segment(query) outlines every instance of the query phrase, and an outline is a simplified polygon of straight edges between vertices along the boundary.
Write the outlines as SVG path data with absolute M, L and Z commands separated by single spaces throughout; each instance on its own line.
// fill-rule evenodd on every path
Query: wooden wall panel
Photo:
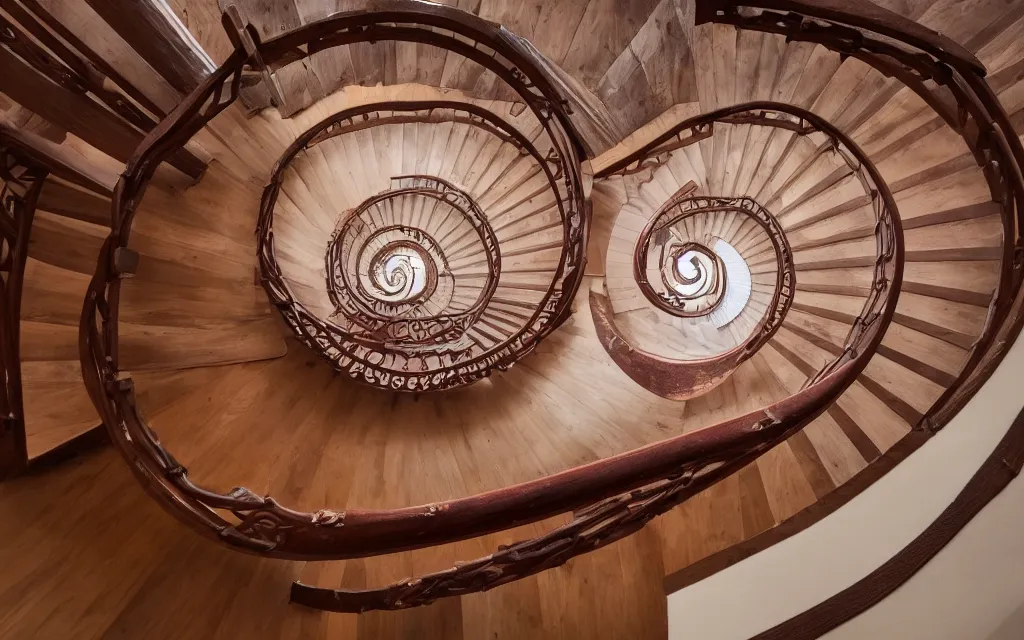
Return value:
M 656 5 L 658 0 L 639 0 L 635 2 L 621 3 L 614 0 L 591 0 L 573 36 L 569 50 L 563 61 L 563 68 L 590 89 L 596 90 L 603 76 L 636 35 Z

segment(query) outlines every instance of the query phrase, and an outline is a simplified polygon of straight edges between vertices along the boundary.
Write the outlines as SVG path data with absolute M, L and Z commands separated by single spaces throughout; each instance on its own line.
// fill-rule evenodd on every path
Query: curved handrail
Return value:
M 907 43 L 948 64 L 958 65 L 981 76 L 986 74 L 985 67 L 972 53 L 955 41 L 919 23 L 865 0 L 759 0 L 752 2 L 741 0 L 698 0 L 695 15 L 695 23 L 718 22 L 726 15 L 737 14 L 740 7 L 745 7 L 790 12 L 796 21 L 801 20 L 800 16 L 812 16 L 819 19 L 846 24 L 859 30 L 872 32 Z
M 597 176 L 633 175 L 664 163 L 669 153 L 687 147 L 713 134 L 716 124 L 763 126 L 792 131 L 801 137 L 820 132 L 827 136 L 832 148 L 838 153 L 859 181 L 875 208 L 876 236 L 881 243 L 870 293 L 861 312 L 853 322 L 842 352 L 811 379 L 816 381 L 833 372 L 837 365 L 853 354 L 867 325 L 875 321 L 879 299 L 887 282 L 884 266 L 896 242 L 902 244 L 901 235 L 892 235 L 890 227 L 893 216 L 885 211 L 875 165 L 847 135 L 826 120 L 803 108 L 788 104 L 766 101 L 756 101 L 726 107 L 681 121 L 636 151 L 602 170 Z M 771 214 L 765 212 L 766 221 L 757 220 L 771 238 L 776 251 L 777 272 L 788 279 L 779 283 L 769 308 L 776 310 L 771 322 L 764 322 L 746 344 L 714 357 L 693 361 L 679 362 L 647 353 L 630 345 L 616 328 L 607 297 L 591 293 L 591 307 L 599 339 L 613 360 L 636 382 L 653 393 L 674 399 L 685 399 L 709 390 L 726 379 L 731 372 L 771 338 L 784 319 L 796 285 L 791 253 L 787 242 L 776 237 L 783 234 Z M 633 270 L 639 283 L 644 257 L 635 252 Z M 779 308 L 779 294 L 782 289 L 788 290 L 784 304 Z M 895 307 L 886 309 L 888 323 L 895 311 Z M 654 216 L 645 233 L 658 217 Z M 637 243 L 645 241 L 643 233 Z
M 783 35 L 790 39 L 814 42 L 847 56 L 856 57 L 886 75 L 895 77 L 921 97 L 962 138 L 983 171 L 994 202 L 1001 206 L 1003 227 L 1003 257 L 999 283 L 982 332 L 970 348 L 968 358 L 957 377 L 923 417 L 917 427 L 934 432 L 957 413 L 999 363 L 1024 324 L 1024 315 L 1010 313 L 1020 303 L 1021 286 L 1024 280 L 1024 149 L 1004 109 L 984 78 L 985 70 L 977 59 L 948 38 L 871 3 L 842 0 L 700 0 L 695 23 L 713 22 Z
M 563 323 L 571 312 L 571 302 L 581 282 L 585 260 L 585 221 L 581 219 L 582 204 L 571 199 L 582 187 L 565 190 L 564 197 L 559 187 L 559 179 L 573 179 L 571 160 L 558 154 L 543 155 L 521 132 L 487 110 L 474 104 L 437 100 L 433 101 L 372 103 L 345 110 L 327 117 L 304 132 L 287 148 L 275 165 L 263 194 L 257 226 L 259 268 L 263 285 L 269 297 L 301 340 L 351 377 L 371 381 L 398 391 L 414 392 L 447 388 L 468 383 L 488 375 L 494 369 L 507 368 Z M 453 119 L 474 126 L 482 126 L 533 159 L 546 178 L 562 222 L 562 251 L 553 272 L 552 282 L 526 322 L 518 331 L 496 346 L 447 366 L 395 376 L 378 370 L 368 356 L 356 353 L 344 343 L 353 337 L 333 323 L 317 317 L 295 299 L 277 263 L 272 229 L 275 205 L 288 169 L 298 153 L 325 139 L 371 123 L 421 121 L 410 114 L 426 112 L 428 119 L 433 112 L 449 110 L 454 114 Z M 404 115 L 381 118 L 370 117 L 378 112 L 393 112 Z M 340 358 L 326 356 L 328 348 L 340 352 Z M 453 185 L 439 181 L 448 188 L 455 189 Z
M 792 397 L 732 420 L 537 480 L 452 501 L 400 509 L 297 512 L 241 488 L 222 495 L 191 484 L 183 467 L 164 449 L 138 413 L 131 379 L 122 377 L 117 365 L 118 279 L 130 271 L 133 260 L 127 245 L 134 213 L 159 160 L 178 147 L 237 96 L 245 54 L 237 51 L 145 139 L 115 190 L 112 233 L 105 243 L 83 307 L 80 343 L 86 385 L 118 447 L 144 485 L 165 508 L 203 534 L 244 550 L 276 558 L 331 559 L 390 552 L 455 541 L 539 520 L 586 505 L 573 522 L 544 537 L 516 545 L 480 562 L 365 594 L 314 589 L 309 595 L 331 594 L 336 602 L 316 601 L 324 608 L 391 608 L 421 604 L 436 597 L 483 589 L 548 568 L 631 532 L 700 489 L 745 464 L 816 417 L 856 379 L 880 344 L 899 295 L 904 257 L 901 226 L 893 196 L 873 165 L 864 165 L 878 191 L 881 213 L 891 216 L 887 232 L 893 243 L 878 246 L 884 284 L 869 303 L 885 310 L 863 325 L 856 349 L 844 351 L 829 372 Z M 846 29 L 824 33 L 814 25 L 725 11 L 704 18 L 761 30 L 785 29 L 788 37 L 808 39 L 860 58 L 928 95 L 929 104 L 961 133 L 978 158 L 1011 226 L 1023 200 L 1020 145 L 972 61 L 920 31 L 903 32 L 899 23 L 884 25 L 883 35 L 912 43 L 925 53 L 908 53 L 884 41 L 867 38 L 859 29 L 880 28 L 877 12 L 868 21 L 838 11 L 832 2 L 770 2 L 763 4 L 798 8 L 818 20 L 845 21 Z M 518 90 L 546 127 L 553 116 L 560 124 L 551 128 L 553 142 L 576 142 L 550 83 L 517 60 L 507 67 L 494 55 L 429 29 L 404 26 L 402 22 L 418 20 L 468 36 L 486 31 L 480 23 L 446 22 L 440 7 L 333 17 L 260 44 L 259 52 L 273 65 L 290 56 L 302 57 L 329 46 L 373 39 L 401 38 L 443 46 L 487 65 Z M 1019 241 L 1013 228 L 1006 235 L 1008 259 L 987 328 L 971 356 L 971 364 L 992 362 L 991 340 L 1002 328 L 1020 283 Z M 922 78 L 934 80 L 955 98 L 967 98 L 963 112 L 952 111 L 925 87 Z M 730 0 L 713 0 L 705 6 L 739 6 Z M 218 511 L 232 512 L 239 522 L 228 521 Z M 228 100 L 222 93 L 230 81 Z
M 644 247 L 662 213 L 686 204 L 687 209 L 670 217 L 672 221 L 708 212 L 737 212 L 749 216 L 767 235 L 774 249 L 776 264 L 776 284 L 765 316 L 745 341 L 726 351 L 704 359 L 682 361 L 652 354 L 630 344 L 615 322 L 609 298 L 594 291 L 590 292 L 590 304 L 598 339 L 611 358 L 630 378 L 649 391 L 663 397 L 675 400 L 686 400 L 706 393 L 726 380 L 740 365 L 751 357 L 773 337 L 782 324 L 792 304 L 796 285 L 796 277 L 791 248 L 776 218 L 750 198 L 718 198 L 690 195 L 693 192 L 674 197 L 664 204 L 650 220 L 637 241 L 638 250 L 634 254 L 634 274 L 638 284 L 644 276 L 640 271 L 648 253 Z M 641 288 L 645 296 L 653 302 L 657 299 Z M 671 307 L 658 304 L 658 308 L 670 313 Z
M 911 27 L 895 15 L 871 5 L 863 17 L 842 12 L 847 6 L 839 0 L 800 2 L 767 0 L 759 6 L 784 6 L 794 10 L 805 8 L 808 15 L 820 20 L 830 16 L 861 28 L 871 28 L 898 40 L 905 39 L 932 53 L 940 65 L 953 64 L 965 74 L 953 92 L 957 102 L 966 95 L 964 85 L 972 90 L 975 100 L 953 121 L 986 171 L 995 201 L 1003 205 L 1004 235 L 1004 267 L 999 292 L 990 310 L 987 326 L 955 384 L 935 405 L 921 424 L 927 429 L 936 420 L 947 420 L 966 400 L 999 361 L 1024 323 L 1019 275 L 1024 258 L 1019 237 L 1022 196 L 1021 166 L 1024 154 L 1005 113 L 983 78 L 985 69 L 959 47 L 935 33 L 916 26 Z M 570 557 L 602 545 L 598 535 L 614 541 L 616 530 L 629 533 L 642 526 L 649 511 L 663 512 L 691 493 L 670 501 L 670 506 L 651 507 L 661 496 L 636 493 L 620 496 L 617 506 L 611 500 L 603 504 L 616 515 L 595 524 L 585 517 L 540 538 L 516 544 L 489 556 L 454 569 L 368 591 L 321 589 L 295 584 L 292 600 L 326 610 L 346 611 L 413 606 L 458 593 L 485 589 L 560 564 Z M 749 17 L 755 28 L 783 34 L 792 39 L 808 39 L 852 56 L 865 39 L 860 31 L 842 31 L 837 40 L 803 31 L 803 20 Z M 907 71 L 917 70 L 923 78 L 935 79 L 936 60 L 919 56 L 896 57 L 908 67 L 900 68 L 872 55 L 857 55 L 877 69 L 896 76 L 917 91 L 949 123 L 953 114 Z M 869 323 L 856 323 L 846 347 L 833 362 L 824 367 L 804 391 L 817 387 L 864 357 L 852 345 L 870 335 L 873 349 L 888 323 L 876 315 Z M 883 255 L 889 255 L 899 264 L 900 274 L 895 283 L 897 291 L 902 274 L 903 242 L 890 242 L 903 236 L 898 217 L 894 216 L 884 235 L 889 239 L 887 247 L 878 235 L 879 260 L 876 264 L 876 281 L 884 276 Z M 731 0 L 720 0 L 699 5 L 697 23 L 713 21 L 742 26 L 738 11 L 726 18 L 726 11 L 708 12 L 709 7 L 729 5 Z M 669 134 L 646 149 L 662 144 L 683 146 L 711 135 L 706 128 L 692 126 L 686 139 L 669 140 L 677 134 Z M 603 175 L 618 171 L 628 174 L 643 169 L 643 159 L 633 158 L 606 170 Z M 582 519 L 598 533 L 594 537 L 574 528 Z M 881 295 L 873 294 L 867 304 L 876 304 Z M 604 526 L 616 518 L 610 533 Z M 992 118 L 978 118 L 986 109 Z
M 368 331 L 380 331 L 382 327 L 394 323 L 417 322 L 417 319 L 393 319 L 386 321 L 370 316 L 374 312 L 366 300 L 350 295 L 337 282 L 339 274 L 343 284 L 350 288 L 349 275 L 342 267 L 343 254 L 341 241 L 350 225 L 354 224 L 362 212 L 390 198 L 414 195 L 446 203 L 468 220 L 485 250 L 489 277 L 474 303 L 468 309 L 435 314 L 428 320 L 446 332 L 456 323 L 470 324 L 480 315 L 497 285 L 496 275 L 500 274 L 500 248 L 492 230 L 486 224 L 477 204 L 468 195 L 452 185 L 428 176 L 395 176 L 392 182 L 410 181 L 421 184 L 390 189 L 370 198 L 354 211 L 341 227 L 334 232 L 326 256 L 327 296 L 335 307 L 355 305 L 357 313 L 350 315 L 350 320 Z M 439 242 L 424 231 L 396 224 L 378 229 L 366 240 L 368 245 L 376 236 L 395 230 L 419 234 L 423 242 L 439 253 Z M 389 352 L 388 348 L 376 342 L 366 342 L 360 337 L 346 333 L 346 339 Z M 367 294 L 362 282 L 357 282 L 356 287 L 364 298 Z M 440 190 L 424 186 L 432 183 L 442 186 Z M 360 261 L 365 246 L 359 250 L 356 262 Z M 444 269 L 448 269 L 448 262 L 442 257 Z M 331 323 L 329 318 L 324 324 Z
M 534 481 L 455 500 L 398 509 L 299 512 L 281 506 L 269 497 L 260 497 L 241 487 L 225 495 L 203 489 L 189 481 L 185 468 L 166 451 L 138 413 L 132 380 L 119 372 L 116 352 L 119 279 L 130 260 L 123 259 L 132 217 L 155 161 L 176 142 L 181 143 L 210 116 L 207 111 L 183 126 L 185 115 L 196 115 L 208 96 L 220 97 L 223 83 L 232 78 L 232 95 L 236 94 L 242 54 L 237 52 L 149 137 L 120 180 L 114 197 L 114 230 L 105 243 L 83 309 L 81 339 L 83 367 L 88 388 L 116 443 L 146 487 L 171 511 L 198 531 L 243 550 L 275 557 L 306 559 L 336 559 L 396 551 L 455 541 L 547 518 L 665 478 L 677 478 L 683 469 L 718 464 L 709 478 L 757 455 L 767 447 L 813 419 L 855 379 L 881 340 L 889 315 L 868 329 L 860 355 L 844 363 L 831 375 L 790 398 L 733 420 Z M 902 276 L 902 242 L 887 263 L 889 272 L 883 307 L 894 308 Z M 873 166 L 867 165 L 887 210 L 895 216 L 896 204 Z M 230 511 L 239 522 L 227 521 L 217 511 Z M 900 235 L 898 218 L 891 227 Z M 218 99 L 213 110 L 227 106 Z

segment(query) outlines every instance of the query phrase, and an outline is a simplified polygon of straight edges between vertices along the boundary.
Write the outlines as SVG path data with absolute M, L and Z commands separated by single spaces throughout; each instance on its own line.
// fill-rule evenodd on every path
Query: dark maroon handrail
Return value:
M 695 23 L 723 22 L 722 18 L 737 13 L 740 7 L 757 8 L 789 13 L 793 20 L 788 21 L 798 27 L 804 16 L 845 24 L 864 32 L 873 32 L 905 43 L 926 52 L 937 59 L 948 64 L 961 66 L 966 70 L 983 77 L 987 74 L 984 65 L 970 52 L 958 43 L 915 21 L 888 10 L 868 0 L 759 0 L 752 2 L 741 0 L 696 0 Z
M 338 611 L 413 606 L 440 597 L 484 589 L 548 568 L 627 534 L 709 484 L 741 467 L 815 418 L 857 378 L 880 344 L 899 295 L 904 257 L 901 228 L 894 199 L 873 165 L 864 165 L 892 222 L 887 232 L 895 239 L 884 254 L 884 287 L 872 303 L 885 310 L 858 335 L 859 348 L 802 391 L 768 407 L 722 423 L 543 478 L 470 497 L 399 509 L 298 512 L 239 487 L 224 495 L 192 484 L 184 467 L 165 450 L 138 412 L 133 384 L 118 368 L 117 325 L 120 280 L 136 263 L 128 245 L 132 219 L 158 162 L 183 144 L 237 96 L 245 54 L 238 50 L 147 137 L 120 179 L 114 195 L 112 233 L 105 243 L 83 307 L 80 344 L 85 383 L 117 446 L 145 488 L 171 513 L 200 533 L 238 549 L 271 557 L 303 559 L 337 559 L 392 552 L 467 539 L 581 508 L 573 522 L 541 538 L 519 544 L 476 563 L 367 593 L 297 588 L 295 600 Z M 491 24 L 443 7 L 410 4 L 408 9 L 332 16 L 259 45 L 259 52 L 267 65 L 300 58 L 327 47 L 375 39 L 400 38 L 442 46 L 486 65 L 516 89 L 538 116 L 575 171 L 581 148 L 553 86 L 537 68 L 504 47 Z M 888 37 L 919 43 L 925 53 L 898 57 L 900 62 L 940 80 L 948 64 L 976 76 L 964 84 L 982 82 L 978 70 L 948 47 L 939 49 L 920 32 L 901 33 L 896 23 Z M 1020 170 L 1012 140 L 991 141 L 1004 128 L 999 117 L 981 122 L 978 114 L 994 108 L 982 98 L 967 106 L 982 133 L 973 146 Z M 888 44 L 872 42 L 864 36 L 851 41 L 850 31 L 835 31 L 834 48 L 871 58 Z M 994 169 L 1002 189 L 1017 191 L 1010 168 Z M 494 53 L 418 25 L 440 27 L 491 49 Z M 791 20 L 782 24 L 795 36 L 820 37 Z M 579 175 L 562 175 L 570 192 L 577 188 Z M 737 14 L 724 14 L 723 21 L 745 19 Z M 847 22 L 868 29 L 871 21 Z M 769 28 L 763 19 L 751 28 Z
M 264 287 L 273 303 L 299 338 L 336 368 L 361 381 L 397 391 L 416 392 L 446 389 L 471 383 L 487 376 L 493 371 L 507 369 L 565 321 L 571 312 L 571 303 L 582 279 L 586 244 L 586 221 L 578 215 L 585 207 L 572 197 L 582 192 L 581 184 L 560 193 L 559 178 L 578 183 L 578 170 L 571 167 L 571 160 L 557 153 L 541 154 L 533 143 L 520 132 L 487 110 L 472 104 L 447 101 L 373 103 L 345 110 L 324 119 L 301 134 L 285 151 L 275 165 L 262 199 L 257 229 L 259 269 Z M 438 111 L 451 111 L 455 120 L 474 126 L 481 126 L 532 159 L 546 178 L 562 222 L 562 249 L 549 286 L 522 327 L 494 346 L 457 362 L 422 371 L 409 371 L 396 375 L 382 371 L 371 361 L 370 353 L 360 355 L 350 345 L 372 346 L 372 353 L 389 354 L 384 345 L 369 345 L 334 324 L 313 314 L 293 296 L 275 257 L 273 233 L 274 208 L 286 173 L 297 154 L 327 137 L 337 136 L 370 123 L 416 122 L 430 119 Z M 381 112 L 400 114 L 387 117 L 374 117 Z M 488 226 L 481 237 L 494 237 Z M 441 180 L 440 185 L 462 192 Z M 500 250 L 495 246 L 496 259 L 500 260 Z M 498 273 L 491 273 L 491 280 L 496 280 Z
M 840 373 L 805 391 L 797 400 L 788 400 L 724 424 L 538 480 L 458 500 L 401 509 L 296 512 L 241 488 L 223 495 L 192 485 L 184 469 L 162 446 L 137 412 L 132 381 L 119 371 L 117 352 L 117 321 L 120 278 L 136 261 L 127 246 L 131 220 L 159 158 L 182 144 L 237 96 L 244 54 L 237 51 L 149 136 L 128 166 L 115 191 L 112 234 L 105 243 L 83 308 L 81 342 L 84 375 L 90 394 L 111 431 L 112 438 L 145 485 L 168 509 L 199 531 L 244 550 L 279 557 L 318 559 L 351 557 L 425 546 L 462 539 L 549 517 L 675 473 L 684 464 L 751 453 L 817 413 L 850 382 L 865 362 L 857 360 L 842 368 Z M 225 520 L 216 510 L 232 511 L 239 521 Z M 563 175 L 571 192 L 576 188 L 571 175 Z M 896 276 L 889 294 L 895 297 L 900 279 Z M 879 341 L 884 323 L 874 327 Z
M 947 38 L 867 1 L 835 0 L 702 0 L 698 7 L 696 23 L 712 22 L 783 35 L 790 39 L 814 42 L 848 56 L 856 57 L 887 75 L 897 78 L 917 94 L 962 138 L 982 169 L 994 202 L 1002 208 L 1003 252 L 999 284 L 981 335 L 975 340 L 957 378 L 932 405 L 917 427 L 933 432 L 955 415 L 996 367 L 1024 325 L 1024 316 L 1013 312 L 1024 282 L 1024 148 L 997 97 L 984 79 L 985 69 L 977 59 Z

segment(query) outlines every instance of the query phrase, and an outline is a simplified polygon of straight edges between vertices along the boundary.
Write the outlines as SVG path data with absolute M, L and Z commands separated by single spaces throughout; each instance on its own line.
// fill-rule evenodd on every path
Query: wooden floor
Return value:
M 651 638 L 666 638 L 666 600 L 661 587 L 661 558 L 652 552 L 652 528 L 550 572 L 489 592 L 439 602 L 427 607 L 399 612 L 377 612 L 356 616 L 312 611 L 287 603 L 291 580 L 362 586 L 381 572 L 403 570 L 401 557 L 313 565 L 261 559 L 228 551 L 187 531 L 146 497 L 115 452 L 105 448 L 44 475 L 22 478 L 0 486 L 0 567 L 0 637 L 5 640 L 158 639 L 394 639 Z
M 371 559 L 314 564 L 259 560 L 202 540 L 156 507 L 111 448 L 95 452 L 48 472 L 0 484 L 0 640 L 274 638 L 571 638 L 665 638 L 665 583 L 717 553 L 727 554 L 818 504 L 894 447 L 954 377 L 981 327 L 994 284 L 1000 236 L 986 184 L 961 144 L 915 94 L 859 63 L 811 46 L 714 25 L 671 35 L 675 0 L 631 2 L 624 17 L 611 0 L 579 0 L 564 25 L 539 8 L 538 19 L 487 12 L 516 2 L 484 3 L 482 13 L 553 49 L 551 55 L 604 100 L 624 133 L 672 106 L 660 126 L 735 102 L 772 98 L 801 104 L 843 126 L 875 161 L 897 196 L 911 254 L 895 323 L 870 367 L 840 401 L 813 424 L 744 469 L 671 511 L 634 536 L 541 575 L 493 590 L 404 612 L 343 615 L 304 610 L 287 602 L 292 580 L 326 587 L 371 588 L 484 555 L 507 543 L 548 531 L 564 517 L 438 548 Z M 354 386 L 297 344 L 284 345 L 265 299 L 252 280 L 254 223 L 260 190 L 274 161 L 299 132 L 330 113 L 360 102 L 438 98 L 438 89 L 400 82 L 441 83 L 443 55 L 426 74 L 402 65 L 384 86 L 350 87 L 285 120 L 272 110 L 249 118 L 240 107 L 229 109 L 196 138 L 217 160 L 199 185 L 184 191 L 158 185 L 147 194 L 132 240 L 143 257 L 141 273 L 125 287 L 122 321 L 135 327 L 135 372 L 144 414 L 197 482 L 225 491 L 242 484 L 297 508 L 398 507 L 459 497 L 530 480 L 725 420 L 791 394 L 842 342 L 847 327 L 834 318 L 857 314 L 867 280 L 862 262 L 875 254 L 870 221 L 859 208 L 819 221 L 821 211 L 852 202 L 843 182 L 812 195 L 834 167 L 808 165 L 785 191 L 780 184 L 814 148 L 794 145 L 774 186 L 792 196 L 775 201 L 797 253 L 799 301 L 776 338 L 712 394 L 683 403 L 664 400 L 641 389 L 613 364 L 596 339 L 585 295 L 602 280 L 586 280 L 572 318 L 513 370 L 458 392 L 423 397 L 397 396 Z M 105 202 L 68 212 L 41 206 L 30 251 L 22 342 L 33 447 L 41 452 L 96 423 L 78 380 L 77 325 L 81 299 L 104 229 Z M 968 44 L 991 68 L 990 80 L 1015 123 L 1024 122 L 1024 85 L 1015 37 L 1024 32 L 1024 2 L 997 9 L 987 0 L 923 2 L 904 3 L 903 12 Z M 700 143 L 694 178 L 711 193 L 742 193 L 723 186 L 769 178 L 748 160 L 770 145 L 747 128 Z M 588 276 L 612 275 L 605 258 L 621 203 L 607 183 L 595 185 L 595 240 Z M 213 0 L 171 0 L 216 59 L 226 52 Z M 591 51 L 584 34 L 611 30 L 620 19 L 631 24 L 600 52 Z M 360 145 L 342 166 L 375 166 L 377 155 L 371 145 Z M 634 139 L 594 161 L 598 170 L 642 144 Z M 693 60 L 669 87 L 661 60 Z M 282 27 L 268 9 L 265 36 Z M 251 20 L 266 3 L 245 0 Z M 297 64 L 292 82 L 317 69 Z M 304 213 L 298 187 L 286 193 Z M 331 193 L 315 193 L 312 202 L 330 202 Z M 1011 28 L 990 30 L 996 15 Z M 560 39 L 562 29 L 587 24 Z M 636 109 L 637 96 L 655 96 Z

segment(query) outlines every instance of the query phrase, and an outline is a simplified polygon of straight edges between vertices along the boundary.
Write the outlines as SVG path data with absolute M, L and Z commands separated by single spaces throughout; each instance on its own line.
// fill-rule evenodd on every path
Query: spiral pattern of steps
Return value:
M 264 197 L 261 221 L 261 264 L 269 291 L 301 339 L 355 379 L 384 388 L 405 391 L 440 390 L 464 385 L 510 367 L 567 318 L 568 307 L 583 275 L 584 225 L 580 203 L 583 185 L 566 179 L 576 173 L 532 110 L 513 116 L 508 105 L 497 115 L 469 103 L 405 103 L 331 116 L 300 136 L 282 159 Z M 307 196 L 312 187 L 329 199 L 315 206 Z
M 100 321 L 82 330 L 89 389 L 108 423 L 122 425 L 114 440 L 154 492 L 198 531 L 256 554 L 307 560 L 357 557 L 447 543 L 574 510 L 574 516 L 553 530 L 458 567 L 380 588 L 342 592 L 298 585 L 292 595 L 298 602 L 330 609 L 402 608 L 519 579 L 613 542 L 779 447 L 796 432 L 804 437 L 802 456 L 813 460 L 814 442 L 799 429 L 821 419 L 822 410 L 838 407 L 825 440 L 852 442 L 868 391 L 897 419 L 872 425 L 900 435 L 916 426 L 944 392 L 926 378 L 900 377 L 880 348 L 898 311 L 905 259 L 919 258 L 904 237 L 892 179 L 829 119 L 849 83 L 838 71 L 828 82 L 818 79 L 833 53 L 823 46 L 780 42 L 775 73 L 756 73 L 739 93 L 772 96 L 799 88 L 808 95 L 784 97 L 815 109 L 762 100 L 730 107 L 736 95 L 716 92 L 716 109 L 681 123 L 622 162 L 622 203 L 639 212 L 619 226 L 638 233 L 631 248 L 633 285 L 657 313 L 703 323 L 730 340 L 704 358 L 679 360 L 642 352 L 617 333 L 610 300 L 590 287 L 595 337 L 632 381 L 672 401 L 689 400 L 686 407 L 721 406 L 724 412 L 703 411 L 706 428 L 673 436 L 635 454 L 621 453 L 557 474 L 486 492 L 404 508 L 298 511 L 243 486 L 218 493 L 195 483 L 136 410 L 136 381 L 119 373 L 116 357 L 119 280 L 134 269 L 137 259 L 116 235 L 105 245 L 83 317 Z M 300 340 L 347 374 L 384 389 L 437 390 L 466 385 L 510 365 L 565 320 L 583 272 L 584 185 L 574 151 L 583 146 L 549 97 L 533 91 L 547 77 L 541 71 L 527 84 L 516 72 L 503 76 L 530 105 L 530 120 L 518 125 L 482 109 L 450 103 L 378 103 L 339 112 L 306 129 L 279 157 L 261 202 L 258 235 L 261 279 L 272 301 Z M 241 53 L 190 97 L 191 105 L 213 104 L 201 112 L 179 109 L 177 122 L 143 149 L 139 163 L 123 179 L 114 204 L 123 237 L 127 237 L 148 164 L 225 108 L 224 87 L 238 87 Z M 716 327 L 710 316 L 730 291 L 727 277 L 697 289 L 699 301 L 689 310 L 685 285 L 725 270 L 724 261 L 707 246 L 723 240 L 750 272 L 751 295 L 739 290 L 751 329 Z M 834 322 L 824 341 L 801 324 L 824 292 L 801 290 L 801 273 L 845 268 L 868 283 L 819 316 Z M 510 286 L 506 276 L 525 269 L 541 276 L 512 300 L 534 311 L 528 322 L 496 335 L 475 325 Z M 304 36 L 332 28 L 342 30 L 350 16 L 343 15 L 270 41 L 261 52 L 262 65 L 293 52 Z M 771 372 L 778 379 L 745 403 L 727 399 L 727 379 Z M 836 242 L 794 242 L 792 232 L 824 226 L 848 213 L 856 225 Z M 496 138 L 484 164 L 447 149 L 463 148 L 473 126 Z M 404 220 L 407 197 L 428 194 L 455 206 Z M 276 206 L 282 194 L 301 203 L 316 181 L 318 193 L 333 193 L 327 207 L 284 205 L 279 239 Z M 500 265 L 479 276 L 485 283 L 455 297 L 457 277 L 489 260 Z M 439 231 L 455 208 L 466 225 L 453 243 Z M 776 353 L 795 366 L 801 377 L 777 377 L 787 369 L 771 361 Z M 759 276 L 771 301 L 759 310 L 753 290 Z M 729 72 L 716 57 L 712 72 L 717 89 Z M 434 322 L 463 312 L 466 324 Z M 483 178 L 469 181 L 468 158 Z M 501 58 L 481 59 L 501 73 Z M 695 274 L 677 262 L 688 255 Z M 490 234 L 497 240 L 496 252 L 487 252 Z
M 218 69 L 144 142 L 112 194 L 114 214 L 70 184 L 39 206 L 29 250 L 22 343 L 27 403 L 72 433 L 101 421 L 139 481 L 174 518 L 220 544 L 261 557 L 254 566 L 294 581 L 293 600 L 328 611 L 399 609 L 440 601 L 421 615 L 472 603 L 472 593 L 502 586 L 485 597 L 555 593 L 573 571 L 600 583 L 599 557 L 679 587 L 755 548 L 758 542 L 846 499 L 928 438 L 966 401 L 1016 337 L 1020 307 L 1019 175 L 1020 69 L 1003 50 L 1024 27 L 973 35 L 970 46 L 996 72 L 983 79 L 974 57 L 937 35 L 896 21 L 880 32 L 877 15 L 821 15 L 819 2 L 666 2 L 616 8 L 643 14 L 634 43 L 623 39 L 595 79 L 577 50 L 552 62 L 507 30 L 455 9 L 398 2 L 394 11 L 338 14 L 235 43 Z M 352 68 L 408 64 L 410 50 L 456 91 L 360 86 L 251 115 L 235 101 L 265 90 L 268 76 L 288 95 L 298 79 L 331 70 L 340 51 Z M 695 94 L 602 155 L 593 154 L 606 112 L 588 110 L 597 94 L 609 113 L 622 114 L 632 95 L 680 95 Z M 204 143 L 218 160 L 195 187 L 172 187 L 159 161 L 192 140 Z M 678 87 L 659 86 L 661 57 L 679 61 Z M 52 488 L 87 482 L 97 462 L 54 479 Z M 683 31 L 657 41 L 651 28 L 678 22 Z M 185 578 L 169 553 L 162 568 Z M 584 81 L 567 82 L 559 63 Z

